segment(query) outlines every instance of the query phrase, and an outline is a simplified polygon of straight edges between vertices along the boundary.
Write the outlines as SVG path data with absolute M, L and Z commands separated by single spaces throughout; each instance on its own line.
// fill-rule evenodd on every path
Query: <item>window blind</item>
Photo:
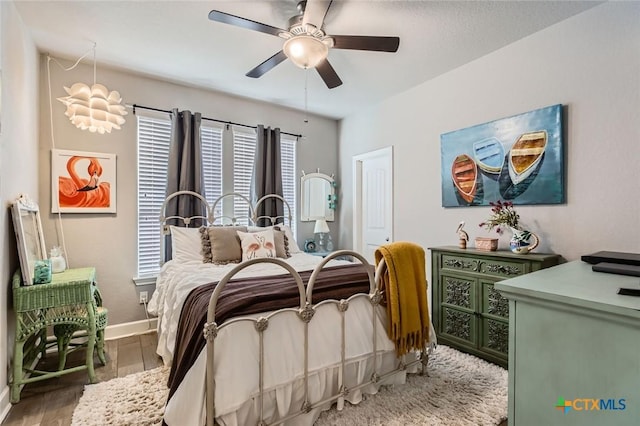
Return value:
M 162 204 L 166 196 L 167 175 L 171 130 L 171 122 L 167 119 L 150 118 L 138 115 L 138 277 L 147 277 L 156 275 L 159 270 L 161 258 L 160 251 L 160 227 L 159 220 Z M 222 194 L 222 129 L 218 127 L 201 126 L 203 172 L 206 198 L 210 204 Z
M 255 132 L 250 132 L 239 131 L 234 129 L 233 134 L 233 191 L 242 195 L 250 200 L 250 192 L 253 169 L 254 164 L 256 136 Z M 239 224 L 248 225 L 249 208 L 246 202 L 242 201 L 238 198 L 234 196 L 233 215 L 237 220 Z
M 164 200 L 167 182 L 167 172 L 171 131 L 171 122 L 167 119 L 150 118 L 138 115 L 138 254 L 138 277 L 147 277 L 157 273 L 160 262 L 160 228 L 159 219 L 161 207 Z
M 205 196 L 210 206 L 212 206 L 215 200 L 222 195 L 222 136 L 223 132 L 221 127 L 209 127 L 201 126 L 202 154 L 203 172 L 204 178 Z
M 234 130 L 234 192 L 238 192 L 250 199 L 251 180 L 253 172 L 255 155 L 256 137 L 255 132 L 247 132 Z M 281 135 L 281 169 L 283 184 L 283 196 L 289 204 L 293 220 L 291 224 L 292 230 L 295 236 L 296 230 L 296 207 L 295 198 L 297 181 L 296 176 L 296 139 Z M 247 216 L 248 206 L 243 202 L 235 200 L 234 209 L 234 215 L 238 220 L 239 223 L 248 224 Z M 284 222 L 288 223 L 288 219 Z
M 294 236 L 296 234 L 296 194 L 297 179 L 296 170 L 296 146 L 297 140 L 293 138 L 288 138 L 282 135 L 281 136 L 281 169 L 283 184 L 283 196 L 288 203 L 291 209 L 291 218 L 292 216 L 291 228 Z M 288 219 L 284 221 L 287 225 L 289 223 Z M 287 215 L 286 210 L 284 215 Z

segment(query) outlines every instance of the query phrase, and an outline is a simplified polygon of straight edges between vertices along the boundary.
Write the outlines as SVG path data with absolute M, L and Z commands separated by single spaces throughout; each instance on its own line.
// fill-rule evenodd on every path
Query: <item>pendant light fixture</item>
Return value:
M 76 127 L 85 130 L 102 134 L 107 133 L 111 133 L 112 129 L 121 129 L 121 125 L 125 123 L 123 116 L 128 114 L 124 105 L 121 105 L 122 99 L 118 91 L 109 91 L 104 85 L 96 83 L 96 57 L 95 43 L 93 49 L 94 61 L 94 83 L 90 88 L 87 84 L 81 83 L 75 83 L 70 88 L 65 86 L 64 88 L 68 95 L 57 99 L 67 106 L 65 114 Z

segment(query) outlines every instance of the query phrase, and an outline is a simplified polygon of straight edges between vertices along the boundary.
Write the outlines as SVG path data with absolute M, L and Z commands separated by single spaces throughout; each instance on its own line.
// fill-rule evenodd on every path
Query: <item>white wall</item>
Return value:
M 1 92 L 0 169 L 0 224 L 2 228 L 0 248 L 0 280 L 3 289 L 0 293 L 0 340 L 6 349 L 0 350 L 0 408 L 0 420 L 5 416 L 9 407 L 8 378 L 9 365 L 13 351 L 14 319 L 10 309 L 12 304 L 10 287 L 12 274 L 19 266 L 16 245 L 11 216 L 7 206 L 21 193 L 26 193 L 36 200 L 38 196 L 38 102 L 38 57 L 36 48 L 12 2 L 4 2 L 0 2 L 0 70 L 2 74 Z
M 77 82 L 93 83 L 93 65 L 84 65 L 67 72 L 51 60 L 51 81 L 53 104 L 53 132 L 56 148 L 117 154 L 117 214 L 62 214 L 62 220 L 69 261 L 71 267 L 95 266 L 105 305 L 109 308 L 109 325 L 145 319 L 143 306 L 138 304 L 137 290 L 153 290 L 152 286 L 135 287 L 131 279 L 136 276 L 137 244 L 137 131 L 136 118 L 130 109 L 122 129 L 102 135 L 76 129 L 64 114 L 65 106 L 55 98 L 66 95 L 63 88 Z M 301 170 L 310 171 L 320 167 L 322 171 L 333 173 L 337 170 L 337 121 L 312 115 L 308 124 L 304 124 L 304 113 L 250 100 L 160 81 L 97 65 L 97 82 L 105 85 L 110 90 L 118 90 L 127 104 L 136 104 L 167 110 L 175 107 L 201 112 L 203 116 L 252 125 L 262 124 L 278 127 L 283 131 L 307 136 L 297 144 L 298 175 Z M 42 56 L 41 66 L 40 115 L 40 163 L 39 191 L 44 231 L 47 249 L 62 243 L 56 214 L 51 214 L 51 178 L 50 153 L 52 145 L 46 56 Z M 312 234 L 313 223 L 299 224 L 300 241 Z M 73 64 L 72 60 L 60 60 L 67 67 Z
M 341 237 L 344 247 L 352 241 L 352 185 L 352 156 L 390 145 L 394 145 L 394 240 L 410 240 L 427 247 L 457 244 L 456 226 L 465 219 L 470 237 L 490 235 L 476 225 L 489 217 L 490 207 L 441 208 L 440 134 L 559 103 L 565 106 L 566 139 L 565 143 L 567 192 L 565 204 L 544 206 L 516 206 L 522 220 L 543 240 L 538 252 L 555 252 L 570 260 L 578 259 L 581 255 L 600 250 L 640 252 L 640 59 L 640 2 L 614 2 L 602 5 L 539 32 L 341 121 L 340 126 L 340 174 L 342 178 Z M 507 249 L 509 236 L 503 235 L 499 247 Z

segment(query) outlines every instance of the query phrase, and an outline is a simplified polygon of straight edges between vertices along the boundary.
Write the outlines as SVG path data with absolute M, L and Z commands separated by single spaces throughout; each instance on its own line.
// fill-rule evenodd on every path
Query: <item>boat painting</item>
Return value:
M 547 131 L 539 131 L 531 132 L 521 135 L 511 148 L 509 152 L 509 174 L 512 182 L 517 185 L 529 177 L 539 164 L 546 148 L 547 142 Z
M 501 142 L 494 137 L 486 139 L 474 143 L 473 148 L 475 159 L 478 166 L 485 172 L 493 174 L 498 174 L 501 172 L 505 158 L 505 151 Z
M 478 175 L 477 166 L 474 160 L 467 154 L 460 154 L 453 160 L 451 171 L 451 176 L 454 184 L 460 196 L 468 203 L 472 203 L 475 197 L 477 188 L 477 181 Z
M 443 207 L 488 206 L 490 202 L 498 200 L 509 201 L 516 205 L 560 204 L 565 202 L 566 183 L 565 178 L 563 105 L 557 104 L 440 134 L 441 166 L 441 194 Z M 470 166 L 467 173 L 475 173 L 476 180 L 463 172 L 464 166 Z

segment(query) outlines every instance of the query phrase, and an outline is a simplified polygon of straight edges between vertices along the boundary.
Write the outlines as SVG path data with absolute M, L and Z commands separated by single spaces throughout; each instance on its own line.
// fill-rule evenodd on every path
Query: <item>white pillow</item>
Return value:
M 170 226 L 172 246 L 172 259 L 180 262 L 195 261 L 203 262 L 201 238 L 199 228 L 190 228 L 174 226 Z
M 237 233 L 241 241 L 242 253 L 242 261 L 244 261 L 256 258 L 276 258 L 276 251 L 274 241 L 274 234 L 273 229 L 268 229 L 263 231 L 250 233 L 239 231 Z

